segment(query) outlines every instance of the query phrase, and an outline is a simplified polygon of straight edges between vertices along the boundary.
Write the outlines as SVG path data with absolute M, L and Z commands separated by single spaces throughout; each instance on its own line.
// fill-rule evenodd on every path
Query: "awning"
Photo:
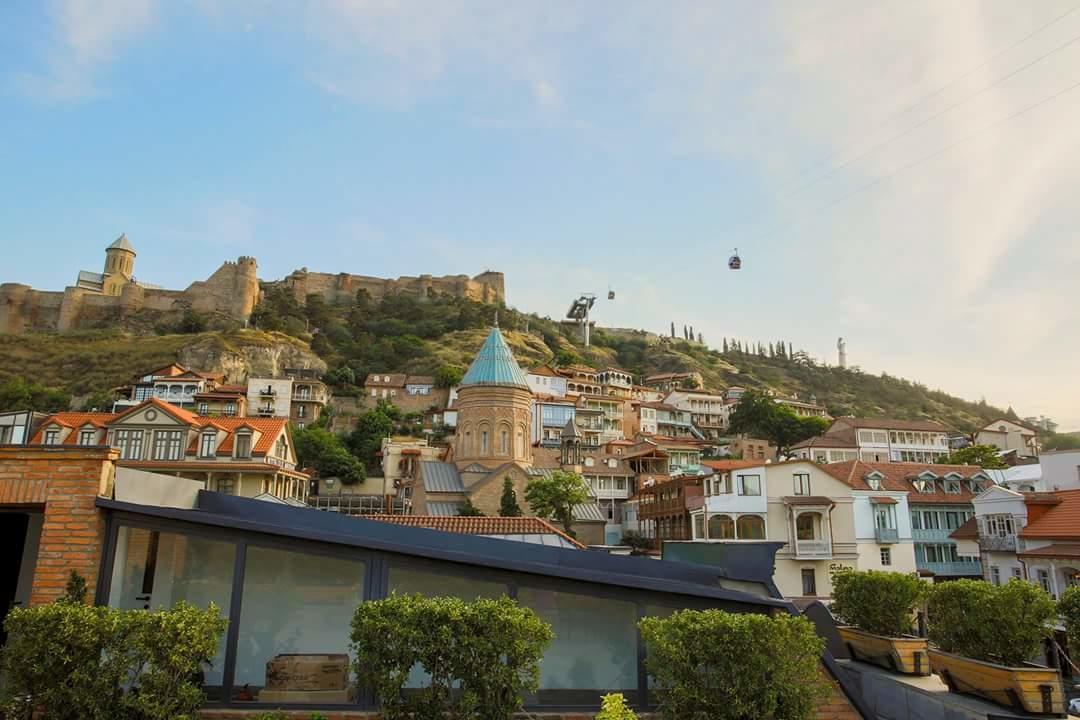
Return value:
M 835 504 L 830 498 L 821 496 L 787 496 L 783 498 L 783 502 L 788 505 L 795 506 L 831 507 Z

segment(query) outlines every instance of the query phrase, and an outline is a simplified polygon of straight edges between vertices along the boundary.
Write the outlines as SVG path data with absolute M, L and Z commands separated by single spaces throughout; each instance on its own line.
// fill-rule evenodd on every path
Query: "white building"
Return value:
M 724 436 L 728 426 L 730 413 L 734 405 L 727 404 L 723 395 L 703 390 L 677 388 L 669 392 L 664 402 L 688 413 L 693 424 L 707 439 L 717 440 Z
M 1015 451 L 1018 455 L 1028 457 L 1038 457 L 1040 450 L 1040 445 L 1037 433 L 1035 429 L 1019 421 L 1000 418 L 978 430 L 975 436 L 975 445 L 992 445 L 1003 451 Z
M 833 462 L 855 459 L 870 462 L 932 463 L 949 454 L 947 431 L 945 427 L 935 422 L 869 418 L 842 417 L 834 420 L 824 435 L 795 444 L 792 448 L 792 453 L 796 458 L 811 459 L 820 462 Z M 854 452 L 855 458 L 849 455 Z
M 531 369 L 526 375 L 529 387 L 534 394 L 558 397 L 565 397 L 567 393 L 567 378 L 545 365 Z
M 294 381 L 290 378 L 249 378 L 247 384 L 247 411 L 249 416 L 258 417 L 290 417 Z

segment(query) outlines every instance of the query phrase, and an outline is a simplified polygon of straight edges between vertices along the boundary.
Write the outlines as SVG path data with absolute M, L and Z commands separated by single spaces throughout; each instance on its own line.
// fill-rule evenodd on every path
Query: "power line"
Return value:
M 894 177 L 899 174 L 948 152 L 960 145 L 978 137 L 1011 121 L 1080 87 L 1079 81 L 1053 94 L 1023 108 L 1001 119 L 988 124 L 965 136 L 911 162 L 901 166 L 883 176 L 876 178 L 857 187 L 850 192 L 835 200 L 813 209 L 809 214 L 818 214 L 825 211 Z M 791 221 L 770 232 L 758 236 L 751 240 L 759 240 L 774 234 L 791 225 Z M 793 221 L 800 218 L 796 217 Z
M 867 157 L 882 148 L 910 134 L 916 130 L 941 117 L 992 88 L 1012 78 L 1058 52 L 1080 41 L 1080 34 L 1000 78 L 984 86 L 972 94 L 956 102 L 929 116 L 911 127 L 880 142 L 858 155 L 834 166 L 825 173 L 789 193 L 789 197 L 800 193 L 817 183 L 831 176 L 840 170 Z
M 1080 9 L 1080 5 L 1076 5 L 1067 11 L 1035 29 L 1006 47 L 999 50 L 975 66 L 904 108 L 890 115 L 878 124 L 877 129 L 882 129 L 892 122 L 939 95 L 952 86 L 987 66 L 1000 57 Z M 794 183 L 781 186 L 780 191 L 790 187 L 799 185 L 798 181 L 810 174 L 812 171 L 802 172 L 796 179 Z M 841 157 L 845 153 L 838 153 L 833 159 Z M 817 166 L 823 169 L 828 163 Z

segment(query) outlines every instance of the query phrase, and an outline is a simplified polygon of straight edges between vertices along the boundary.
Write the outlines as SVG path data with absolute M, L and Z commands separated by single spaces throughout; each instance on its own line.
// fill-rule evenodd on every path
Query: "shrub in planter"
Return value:
M 214 654 L 226 624 L 215 606 L 203 611 L 181 602 L 174 610 L 151 612 L 88 606 L 77 602 L 64 601 L 27 609 L 14 608 L 4 621 L 9 640 L 0 657 L 0 672 L 6 680 L 0 692 L 0 704 L 10 720 L 30 719 L 38 707 L 49 720 L 183 720 L 195 718 L 204 698 L 196 680 L 199 670 Z
M 728 613 L 718 610 L 695 611 L 683 610 L 667 617 L 646 617 L 638 624 L 647 647 L 647 670 L 658 686 L 661 714 L 671 720 L 754 720 L 763 719 L 804 720 L 813 716 L 818 702 L 827 696 L 830 688 L 822 673 L 820 661 L 825 646 L 810 622 L 803 617 Z
M 620 693 L 613 693 L 602 696 L 601 701 L 601 711 L 596 715 L 594 720 L 638 720 L 637 716 L 627 704 L 624 696 Z
M 482 720 L 504 720 L 521 708 L 523 692 L 535 692 L 539 683 L 539 663 L 553 635 L 550 627 L 531 610 L 508 598 L 465 601 L 455 597 L 394 596 L 359 606 L 352 621 L 351 642 L 357 676 L 373 687 L 381 703 L 381 716 L 387 720 L 416 719 L 475 718 Z M 430 675 L 425 687 L 404 692 L 411 670 L 418 665 Z
M 929 593 L 928 606 L 929 639 L 943 651 L 1005 666 L 1018 667 L 1040 652 L 1040 643 L 1051 634 L 1050 623 L 1055 617 L 1055 603 L 1048 594 L 1037 585 L 1014 578 L 1006 585 L 996 586 L 984 581 L 958 580 L 934 585 Z
M 921 580 L 913 575 L 890 572 L 844 570 L 833 575 L 832 612 L 844 622 L 868 633 L 890 637 L 900 637 L 912 633 L 913 615 L 928 586 Z

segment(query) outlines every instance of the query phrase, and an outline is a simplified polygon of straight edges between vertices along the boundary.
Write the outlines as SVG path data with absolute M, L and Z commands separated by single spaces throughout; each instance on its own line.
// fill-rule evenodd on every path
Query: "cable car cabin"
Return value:
M 615 293 L 613 290 L 609 290 L 608 293 L 608 299 L 610 300 L 614 300 L 615 298 Z
M 733 270 L 737 270 L 741 269 L 741 259 L 737 253 L 737 249 L 734 254 L 729 258 L 729 269 Z

